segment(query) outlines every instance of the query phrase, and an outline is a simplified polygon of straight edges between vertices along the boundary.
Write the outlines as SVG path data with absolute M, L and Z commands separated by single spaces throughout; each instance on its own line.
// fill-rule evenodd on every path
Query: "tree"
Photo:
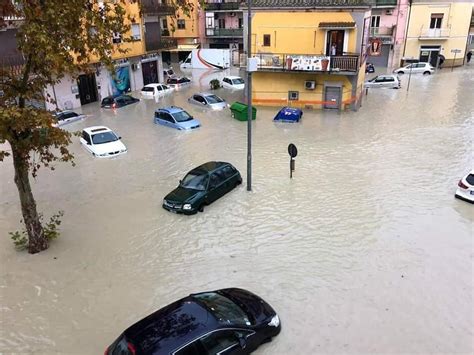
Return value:
M 54 170 L 54 162 L 70 162 L 74 165 L 73 156 L 68 149 L 72 136 L 69 132 L 53 127 L 53 119 L 51 113 L 42 108 L 34 107 L 28 103 L 37 100 L 55 103 L 52 98 L 44 94 L 46 86 L 57 84 L 65 75 L 75 76 L 82 72 L 91 72 L 91 56 L 96 58 L 113 72 L 113 62 L 111 54 L 115 51 L 124 52 L 112 44 L 112 33 L 120 34 L 125 41 L 130 41 L 129 33 L 131 20 L 126 11 L 126 6 L 137 1 L 125 0 L 106 1 L 80 0 L 0 0 L 0 26 L 5 25 L 4 17 L 15 16 L 21 18 L 17 31 L 18 49 L 25 61 L 18 72 L 8 67 L 0 67 L 0 138 L 0 144 L 8 142 L 12 150 L 0 150 L 0 161 L 11 155 L 15 171 L 14 178 L 19 194 L 23 219 L 28 237 L 28 253 L 36 253 L 48 248 L 48 240 L 45 235 L 30 184 L 30 174 L 35 178 L 40 167 L 46 167 Z M 186 0 L 171 3 L 176 7 L 188 9 L 193 6 Z

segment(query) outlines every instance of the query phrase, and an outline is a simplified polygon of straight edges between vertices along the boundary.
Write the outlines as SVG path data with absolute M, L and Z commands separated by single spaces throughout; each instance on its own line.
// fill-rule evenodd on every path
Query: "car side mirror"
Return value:
M 123 138 L 121 137 L 120 135 L 118 138 L 119 140 Z
M 182 184 L 182 180 L 179 180 L 179 185 L 181 185 Z

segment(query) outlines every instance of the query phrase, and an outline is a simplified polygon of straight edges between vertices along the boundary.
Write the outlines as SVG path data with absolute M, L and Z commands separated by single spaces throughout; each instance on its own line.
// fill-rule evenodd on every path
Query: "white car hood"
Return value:
M 97 155 L 98 155 L 119 151 L 126 150 L 126 148 L 124 144 L 119 140 L 116 141 L 102 144 L 94 145 L 92 147 L 92 151 Z

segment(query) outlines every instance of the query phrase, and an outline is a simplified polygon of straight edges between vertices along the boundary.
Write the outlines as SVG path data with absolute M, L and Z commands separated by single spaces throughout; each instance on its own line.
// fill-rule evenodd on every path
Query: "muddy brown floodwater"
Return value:
M 187 103 L 186 98 L 210 81 L 203 73 L 193 73 L 194 85 L 156 102 L 150 99 L 115 111 L 101 110 L 96 103 L 82 108 L 88 119 L 67 126 L 68 131 L 102 123 L 120 134 L 130 153 L 115 159 L 93 159 L 75 139 L 71 147 L 76 156 L 77 167 L 59 163 L 53 173 L 43 169 L 33 184 L 39 208 L 47 216 L 65 209 L 61 237 L 45 252 L 33 256 L 15 251 L 7 233 L 19 229 L 20 212 L 11 159 L 0 164 L 0 323 L 0 353 L 99 354 L 128 326 L 159 308 L 190 293 L 228 287 L 244 287 L 263 297 L 277 310 L 282 320 L 282 333 L 270 343 L 261 347 L 255 354 L 473 353 L 473 206 L 452 197 L 459 178 L 473 168 L 474 69 L 473 65 L 452 72 L 443 70 L 434 75 L 413 77 L 408 95 L 404 76 L 401 90 L 371 90 L 359 112 L 306 111 L 301 124 L 273 124 L 274 108 L 260 108 L 254 127 L 254 186 L 250 194 L 243 185 L 194 216 L 173 215 L 161 208 L 162 199 L 190 169 L 211 159 L 231 162 L 246 176 L 246 123 L 231 120 L 229 111 L 209 113 Z M 185 133 L 152 123 L 153 109 L 164 104 L 181 105 L 203 122 L 201 129 Z M 299 149 L 293 180 L 289 180 L 287 145 L 292 141 Z M 221 89 L 217 93 L 232 102 L 241 95 Z

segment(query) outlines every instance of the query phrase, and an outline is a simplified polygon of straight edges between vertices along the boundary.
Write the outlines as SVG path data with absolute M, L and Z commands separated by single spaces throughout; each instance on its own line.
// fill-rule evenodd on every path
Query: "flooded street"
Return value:
M 7 232 L 19 229 L 20 211 L 11 158 L 0 164 L 0 353 L 101 354 L 125 328 L 159 308 L 191 293 L 228 287 L 242 287 L 259 295 L 273 306 L 282 319 L 282 333 L 254 354 L 278 354 L 474 353 L 473 276 L 473 230 L 474 206 L 454 198 L 457 181 L 473 167 L 474 69 L 473 65 L 451 71 L 447 69 L 430 76 L 413 76 L 407 93 L 407 77 L 402 77 L 402 90 L 372 89 L 358 112 L 306 111 L 300 124 L 273 124 L 276 108 L 258 108 L 257 119 L 253 124 L 253 192 L 246 192 L 245 183 L 194 216 L 174 215 L 161 208 L 162 199 L 189 170 L 209 160 L 229 161 L 246 177 L 246 124 L 230 118 L 230 111 L 209 112 L 187 103 L 187 98 L 202 88 L 207 91 L 210 78 L 193 73 L 193 85 L 157 101 L 151 99 L 113 111 L 100 109 L 98 103 L 83 107 L 88 119 L 66 126 L 71 131 L 102 124 L 118 132 L 129 153 L 114 159 L 95 159 L 85 151 L 75 136 L 70 149 L 75 153 L 77 166 L 57 163 L 55 173 L 43 168 L 33 186 L 39 210 L 48 217 L 59 210 L 65 210 L 60 238 L 53 242 L 49 250 L 33 256 L 15 251 Z M 202 122 L 202 127 L 189 133 L 152 124 L 154 108 L 171 104 L 183 107 Z M 290 181 L 288 143 L 297 145 L 296 171 Z M 221 89 L 216 93 L 231 102 L 242 99 L 240 94 Z

